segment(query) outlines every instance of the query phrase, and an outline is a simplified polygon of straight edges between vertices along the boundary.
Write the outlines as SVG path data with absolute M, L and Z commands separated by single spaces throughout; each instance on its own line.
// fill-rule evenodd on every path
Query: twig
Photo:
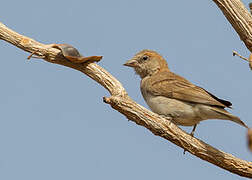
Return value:
M 235 56 L 235 55 L 248 62 L 249 62 L 249 59 L 242 56 L 235 51 L 233 51 L 233 56 Z

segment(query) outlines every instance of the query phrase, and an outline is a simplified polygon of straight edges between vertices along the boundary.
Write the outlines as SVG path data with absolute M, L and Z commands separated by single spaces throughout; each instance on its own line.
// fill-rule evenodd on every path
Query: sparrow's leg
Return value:
M 196 129 L 197 125 L 196 123 L 193 128 L 191 133 L 190 134 L 193 138 L 194 134 L 194 133 Z
M 193 128 L 191 133 L 189 134 L 193 137 L 194 137 L 194 133 L 196 129 L 197 125 L 196 123 Z M 186 150 L 184 150 L 183 154 L 185 154 Z

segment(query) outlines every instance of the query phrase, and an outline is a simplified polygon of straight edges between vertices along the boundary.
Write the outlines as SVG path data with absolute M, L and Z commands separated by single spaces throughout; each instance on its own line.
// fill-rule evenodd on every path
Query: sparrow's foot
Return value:
M 191 133 L 189 134 L 193 137 L 194 137 L 194 133 L 196 129 L 197 125 L 196 123 L 193 128 Z M 183 154 L 185 154 L 186 150 L 184 150 Z
M 194 137 L 194 133 L 196 129 L 197 125 L 196 123 L 193 128 L 191 133 L 189 134 L 193 137 Z
M 168 125 L 170 125 L 172 121 L 171 120 L 170 118 L 173 118 L 171 116 L 161 115 L 160 114 L 161 117 L 167 120 L 168 120 Z M 173 123 L 174 123 L 174 122 L 173 121 Z

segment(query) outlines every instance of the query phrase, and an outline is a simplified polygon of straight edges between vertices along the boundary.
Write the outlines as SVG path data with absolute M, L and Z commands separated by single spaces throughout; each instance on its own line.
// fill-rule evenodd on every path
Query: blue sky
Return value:
M 102 96 L 110 96 L 106 90 L 88 77 L 75 70 L 36 59 L 26 60 L 28 53 L 20 50 L 5 42 L 0 40 L 1 59 L 0 64 L 0 80 L 1 84 L 0 105 L 0 179 L 9 180 L 30 180 L 107 179 L 193 179 L 220 179 L 225 180 L 242 179 L 238 176 L 230 173 L 187 153 L 184 155 L 182 149 L 159 137 L 153 135 L 150 131 L 131 122 L 102 101 Z M 143 49 L 149 49 L 156 50 L 166 58 L 171 70 L 204 88 L 221 98 L 229 100 L 233 103 L 232 113 L 238 116 L 251 128 L 251 96 L 252 86 L 251 81 L 252 73 L 245 62 L 237 57 L 232 57 L 232 49 L 245 56 L 250 54 L 222 13 L 212 1 L 160 1 L 141 0 L 137 1 L 108 0 L 104 1 L 93 0 L 77 1 L 16 1 L 10 0 L 3 2 L 0 8 L 0 21 L 14 30 L 43 43 L 65 43 L 72 44 L 84 55 L 104 55 L 99 64 L 114 75 L 124 86 L 131 97 L 140 104 L 147 107 L 140 93 L 139 85 L 140 79 L 131 69 L 121 65 L 137 52 Z M 197 127 L 195 136 L 217 148 L 243 159 L 250 161 L 252 156 L 246 145 L 246 129 L 232 122 L 212 120 L 203 122 Z M 191 128 L 181 127 L 190 133 Z M 247 6 L 250 1 L 243 1 Z

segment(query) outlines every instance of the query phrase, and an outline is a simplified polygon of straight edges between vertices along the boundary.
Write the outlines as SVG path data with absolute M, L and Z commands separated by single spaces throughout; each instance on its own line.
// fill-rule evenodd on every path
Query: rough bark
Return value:
M 30 52 L 36 51 L 36 55 L 43 56 L 45 61 L 62 65 L 75 69 L 82 72 L 97 82 L 109 91 L 112 97 L 104 97 L 104 102 L 110 104 L 112 108 L 118 111 L 124 115 L 130 120 L 150 130 L 155 135 L 162 137 L 184 149 L 190 153 L 204 160 L 238 175 L 248 177 L 252 177 L 252 163 L 235 157 L 232 155 L 219 150 L 188 134 L 175 125 L 167 119 L 163 118 L 139 105 L 130 98 L 120 82 L 104 69 L 96 64 L 95 63 L 77 64 L 70 62 L 61 55 L 60 50 L 53 48 L 46 48 L 45 44 L 40 43 L 28 37 L 19 34 L 11 30 L 1 23 L 0 24 L 0 39 L 12 44 L 17 47 L 25 51 Z

